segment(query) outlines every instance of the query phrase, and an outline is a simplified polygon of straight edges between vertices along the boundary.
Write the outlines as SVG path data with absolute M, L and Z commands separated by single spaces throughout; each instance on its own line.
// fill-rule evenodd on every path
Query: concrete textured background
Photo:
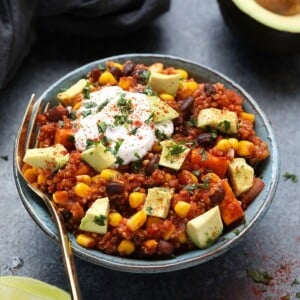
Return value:
M 203 1 L 191 0 L 187 1 L 173 0 L 171 10 L 143 29 L 131 35 L 111 40 L 87 40 L 55 35 L 39 35 L 37 42 L 12 81 L 6 88 L 0 91 L 1 110 L 0 129 L 0 228 L 1 232 L 0 245 L 0 275 L 9 275 L 30 276 L 58 286 L 67 290 L 67 284 L 58 245 L 42 232 L 32 220 L 20 201 L 13 178 L 12 165 L 13 145 L 21 118 L 30 95 L 34 92 L 39 95 L 52 83 L 69 71 L 91 61 L 116 54 L 131 53 L 159 53 L 175 55 L 206 65 L 223 73 L 237 82 L 256 99 L 270 120 L 276 135 L 281 157 L 281 175 L 276 195 L 271 207 L 263 219 L 247 236 L 244 240 L 231 250 L 213 260 L 195 267 L 174 272 L 159 274 L 131 274 L 109 270 L 86 262 L 76 257 L 77 269 L 84 299 L 269 299 L 279 299 L 290 294 L 290 299 L 296 299 L 296 294 L 300 289 L 300 245 L 300 216 L 299 184 L 284 179 L 283 174 L 287 172 L 299 175 L 300 127 L 299 109 L 300 91 L 300 54 L 274 58 L 269 55 L 257 55 L 240 45 L 225 26 L 216 1 Z M 253 282 L 247 275 L 247 269 L 265 270 L 274 277 L 270 286 Z

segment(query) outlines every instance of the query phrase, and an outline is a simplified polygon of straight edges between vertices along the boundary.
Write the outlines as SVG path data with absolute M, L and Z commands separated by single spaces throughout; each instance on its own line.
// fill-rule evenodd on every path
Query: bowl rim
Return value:
M 217 78 L 219 82 L 223 82 L 226 87 L 230 86 L 230 88 L 242 95 L 245 103 L 252 109 L 262 122 L 261 126 L 265 129 L 270 150 L 270 156 L 269 161 L 271 176 L 269 181 L 265 188 L 269 188 L 262 200 L 262 202 L 247 225 L 243 224 L 238 226 L 239 233 L 237 234 L 231 231 L 220 237 L 216 243 L 208 248 L 204 249 L 197 249 L 177 256 L 173 258 L 158 260 L 148 260 L 127 258 L 114 256 L 103 253 L 98 250 L 86 249 L 77 244 L 72 233 L 69 234 L 74 254 L 84 260 L 93 264 L 115 270 L 136 273 L 155 273 L 168 272 L 188 268 L 208 261 L 222 254 L 232 248 L 239 242 L 244 239 L 249 232 L 267 212 L 273 200 L 279 180 L 280 161 L 278 148 L 275 136 L 272 127 L 265 114 L 261 109 L 257 102 L 239 85 L 222 73 L 211 68 L 187 59 L 177 56 L 160 54 L 140 53 L 133 53 L 111 56 L 92 61 L 73 70 L 60 78 L 48 87 L 37 100 L 47 101 L 47 97 L 52 91 L 57 90 L 61 84 L 74 76 L 78 79 L 83 76 L 94 66 L 105 63 L 110 60 L 122 62 L 126 60 L 131 60 L 147 64 L 148 60 L 154 62 L 161 61 L 167 64 L 166 61 L 178 65 L 187 66 L 187 71 L 193 68 L 199 72 L 200 71 Z M 53 240 L 58 241 L 57 232 L 48 212 L 41 202 L 27 187 L 23 179 L 18 173 L 15 160 L 13 163 L 13 170 L 15 182 L 19 195 L 24 206 L 37 225 Z M 45 213 L 42 216 L 39 210 Z M 247 209 L 245 213 L 247 217 Z

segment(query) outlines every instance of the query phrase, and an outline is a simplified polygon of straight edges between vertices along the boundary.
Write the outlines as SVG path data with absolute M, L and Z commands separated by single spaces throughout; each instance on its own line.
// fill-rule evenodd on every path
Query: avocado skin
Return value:
M 252 50 L 259 52 L 277 54 L 294 53 L 300 51 L 300 33 L 291 33 L 277 30 L 266 26 L 260 23 L 243 12 L 230 0 L 218 0 L 219 7 L 226 25 L 241 42 Z

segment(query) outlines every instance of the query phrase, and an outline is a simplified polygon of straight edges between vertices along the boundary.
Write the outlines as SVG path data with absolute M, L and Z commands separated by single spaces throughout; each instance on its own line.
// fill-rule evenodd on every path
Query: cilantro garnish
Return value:
M 164 133 L 161 131 L 157 129 L 155 131 L 155 135 L 156 137 L 159 141 L 167 139 L 169 139 L 169 136 L 168 136 Z
M 86 116 L 91 115 L 92 111 L 90 110 L 84 110 L 86 111 L 81 111 L 81 115 L 84 117 L 88 117 Z
M 221 122 L 217 125 L 220 127 L 222 127 L 223 126 L 225 131 L 229 131 L 231 127 L 231 125 L 229 121 L 227 120 L 225 120 Z
M 147 206 L 146 209 L 147 213 L 151 215 L 153 212 L 153 208 L 151 206 Z
M 90 101 L 88 102 L 83 102 L 83 106 L 88 109 L 91 108 L 96 107 L 97 106 L 96 102 Z
M 291 180 L 293 183 L 297 183 L 298 182 L 298 178 L 297 175 L 287 172 L 283 174 L 284 179 L 287 180 Z
M 103 121 L 102 120 L 99 124 L 98 122 L 98 129 L 99 133 L 101 133 L 105 132 L 106 128 L 107 128 L 107 124 Z
M 115 145 L 113 150 L 113 154 L 117 154 L 121 146 L 124 141 L 124 140 L 121 139 L 117 141 Z
M 205 183 L 193 184 L 189 184 L 184 186 L 184 189 L 191 193 L 195 191 L 195 190 L 204 189 L 209 189 L 209 183 L 207 182 L 203 182 Z
M 104 226 L 105 225 L 106 217 L 105 215 L 100 214 L 99 216 L 95 216 L 93 221 L 95 221 L 93 222 L 100 226 Z
M 179 144 L 176 144 L 168 147 L 169 149 L 169 151 L 168 156 L 169 154 L 173 156 L 174 156 L 178 155 L 182 153 L 186 150 L 186 146 L 185 148 L 184 146 Z
M 116 162 L 118 165 L 122 165 L 124 161 L 121 157 L 118 156 L 116 160 Z
M 273 278 L 274 277 L 267 272 L 266 271 L 248 270 L 247 270 L 247 274 L 252 278 L 252 280 L 258 283 L 269 284 L 270 282 Z

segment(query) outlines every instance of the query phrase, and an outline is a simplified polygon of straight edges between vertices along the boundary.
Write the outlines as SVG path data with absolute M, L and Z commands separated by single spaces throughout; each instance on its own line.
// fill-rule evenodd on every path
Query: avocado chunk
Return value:
M 143 209 L 146 211 L 147 215 L 156 216 L 156 217 L 165 218 L 167 217 L 169 210 L 172 197 L 173 197 L 174 189 L 165 187 L 155 187 L 153 188 L 149 188 L 147 194 L 144 205 Z
M 177 118 L 179 115 L 179 113 L 169 105 L 158 97 L 151 95 L 153 96 L 148 96 L 148 99 L 151 112 L 153 115 L 153 120 L 156 124 L 157 123 L 164 121 L 171 120 Z
M 116 161 L 115 157 L 103 144 L 99 143 L 98 144 L 91 147 L 81 153 L 81 155 L 82 159 L 98 172 L 113 165 Z
M 197 247 L 202 248 L 206 248 L 215 242 L 221 234 L 223 230 L 223 225 L 220 211 L 219 206 L 215 206 L 215 207 L 209 210 L 203 214 L 189 221 L 187 224 L 186 230 L 188 235 L 191 240 Z
M 238 118 L 236 113 L 231 111 L 226 110 L 222 110 L 215 108 L 205 108 L 207 109 L 202 109 L 199 113 L 197 120 L 197 126 L 201 128 L 212 128 L 227 134 L 235 134 L 237 133 L 238 125 Z
M 237 196 L 238 196 L 247 191 L 252 187 L 254 179 L 254 169 L 248 164 L 244 158 L 234 158 L 229 164 L 228 170 L 233 189 L 236 195 Z
M 50 170 L 53 172 L 63 167 L 67 162 L 69 158 L 69 154 L 67 150 L 62 144 L 56 144 L 53 146 L 43 148 L 39 148 L 27 149 L 23 159 L 23 161 L 33 167 L 40 168 L 46 170 Z
M 225 23 L 231 31 L 247 48 L 255 51 L 271 53 L 285 53 L 296 52 L 300 50 L 300 13 L 294 14 L 299 10 L 291 9 L 295 12 L 291 15 L 283 15 L 270 10 L 272 8 L 261 5 L 263 1 L 251 0 L 217 0 Z M 269 1 L 270 3 L 274 3 L 274 1 Z
M 155 72 L 151 72 L 150 75 L 148 82 L 148 86 L 150 86 L 156 93 L 160 94 L 162 93 L 166 93 L 174 96 L 177 92 L 179 85 L 181 77 L 181 74 L 177 73 L 173 74 L 166 74 Z
M 80 80 L 66 90 L 60 93 L 58 93 L 57 97 L 60 102 L 65 106 L 72 105 L 72 101 L 76 96 L 82 92 L 86 85 L 87 84 L 87 80 L 85 79 L 80 79 Z
M 107 231 L 108 220 L 109 206 L 109 198 L 107 197 L 103 197 L 105 198 L 100 198 L 96 200 L 86 212 L 85 216 L 82 219 L 79 228 L 84 231 L 92 232 L 100 234 L 105 234 Z
M 165 140 L 160 143 L 162 147 L 162 151 L 160 156 L 159 165 L 167 167 L 172 169 L 179 170 L 181 167 L 190 150 L 186 145 L 180 144 L 177 143 L 172 140 Z

